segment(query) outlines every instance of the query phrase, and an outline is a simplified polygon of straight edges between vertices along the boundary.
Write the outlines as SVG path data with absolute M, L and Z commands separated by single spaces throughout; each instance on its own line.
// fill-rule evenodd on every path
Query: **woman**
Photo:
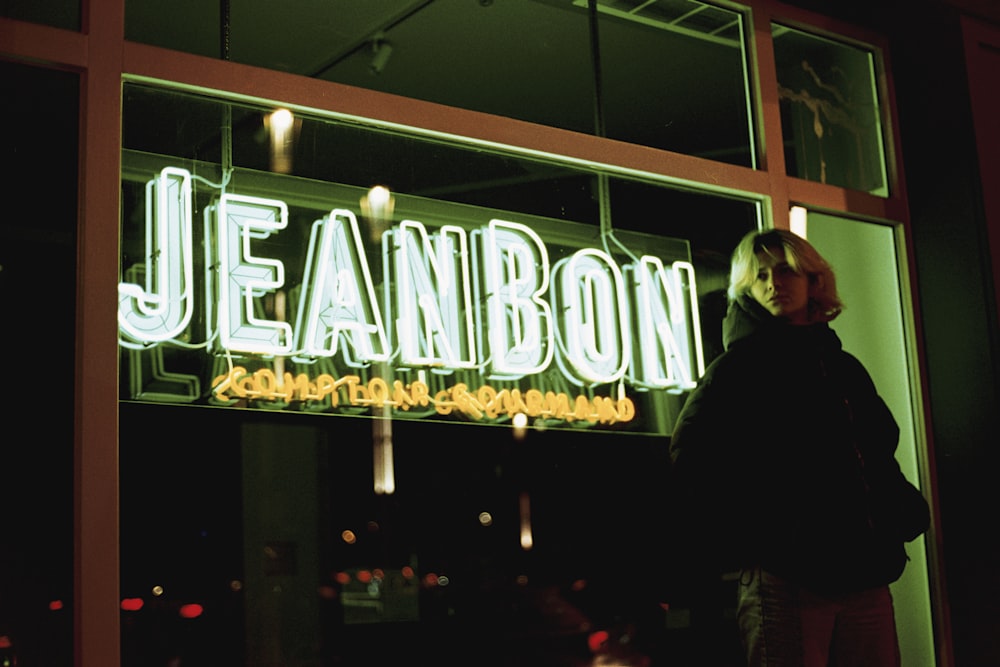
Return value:
M 745 235 L 733 254 L 723 339 L 726 350 L 709 367 L 680 414 L 670 444 L 675 487 L 686 524 L 685 542 L 699 546 L 698 562 L 711 562 L 716 571 L 739 571 L 737 620 L 748 664 L 756 666 L 879 666 L 900 664 L 889 584 L 899 578 L 908 559 L 903 545 L 928 529 L 930 515 L 925 500 L 904 478 L 894 457 L 900 429 L 862 364 L 845 350 L 829 324 L 843 309 L 831 267 L 807 241 L 783 229 Z

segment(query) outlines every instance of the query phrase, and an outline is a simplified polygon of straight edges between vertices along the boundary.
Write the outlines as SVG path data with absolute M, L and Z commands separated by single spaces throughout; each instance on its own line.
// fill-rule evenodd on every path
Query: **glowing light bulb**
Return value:
M 280 108 L 268 115 L 266 121 L 270 133 L 271 143 L 271 170 L 281 173 L 290 173 L 292 165 L 292 143 L 295 120 L 293 114 L 288 109 Z
M 288 109 L 280 108 L 271 113 L 270 118 L 270 126 L 273 131 L 286 131 L 293 126 L 293 115 Z
M 384 186 L 376 185 L 370 189 L 367 196 L 369 205 L 373 211 L 384 211 L 386 207 L 390 204 L 392 197 L 390 190 Z

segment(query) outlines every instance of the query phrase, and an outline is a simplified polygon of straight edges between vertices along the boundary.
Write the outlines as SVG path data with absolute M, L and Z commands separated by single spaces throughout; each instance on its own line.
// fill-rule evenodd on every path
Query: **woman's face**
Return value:
M 784 319 L 793 324 L 807 324 L 809 320 L 809 280 L 807 276 L 794 270 L 788 263 L 783 247 L 765 249 L 757 253 L 760 267 L 750 290 L 754 299 L 773 315 Z

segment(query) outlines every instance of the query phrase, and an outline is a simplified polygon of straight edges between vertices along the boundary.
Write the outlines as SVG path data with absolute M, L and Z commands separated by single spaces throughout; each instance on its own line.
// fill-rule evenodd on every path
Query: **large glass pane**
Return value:
M 892 227 L 812 212 L 808 214 L 808 238 L 836 269 L 838 291 L 848 306 L 833 324 L 846 349 L 860 359 L 869 370 L 878 389 L 900 426 L 900 436 L 896 456 L 905 475 L 915 484 L 920 485 L 919 464 L 919 425 L 912 407 L 919 402 L 913 394 L 913 370 L 907 363 L 906 330 L 897 250 L 901 245 L 896 237 L 901 231 Z M 919 539 L 905 545 L 910 561 L 901 578 L 892 584 L 897 628 L 902 652 L 902 664 L 933 664 L 934 649 L 929 583 L 926 576 L 928 556 L 924 540 Z M 879 331 L 877 338 L 871 335 L 871 331 Z
M 787 174 L 797 177 L 888 197 L 881 117 L 873 52 L 774 23 L 772 30 L 779 92 Z
M 599 428 L 666 433 L 681 392 L 693 385 L 705 363 L 697 283 L 725 270 L 704 264 L 713 249 L 720 254 L 758 220 L 754 204 L 586 172 L 574 167 L 442 143 L 337 122 L 291 117 L 284 131 L 272 110 L 234 104 L 131 85 L 125 94 L 122 259 L 119 320 L 122 343 L 121 396 L 125 399 L 341 414 L 370 413 L 388 390 L 396 417 L 503 424 L 521 412 L 551 428 Z M 393 201 L 379 212 L 366 207 L 372 185 L 387 187 Z M 724 221 L 706 231 L 703 219 Z
M 600 59 L 599 81 L 604 136 L 748 167 L 755 166 L 754 138 L 752 132 L 743 17 L 740 13 L 694 0 L 602 0 L 595 5 L 599 9 Z M 575 6 L 588 7 L 588 0 L 575 0 Z
M 682 397 L 677 387 L 651 387 L 656 369 L 630 370 L 615 381 L 579 382 L 613 355 L 620 330 L 598 324 L 623 303 L 652 350 L 661 349 L 669 307 L 678 308 L 677 354 L 697 335 L 706 364 L 714 355 L 729 253 L 742 234 L 758 225 L 757 204 L 671 188 L 522 156 L 490 152 L 318 117 L 295 116 L 281 140 L 273 110 L 139 85 L 125 85 L 123 127 L 120 447 L 123 623 L 123 664 L 267 665 L 294 662 L 326 666 L 397 664 L 400 645 L 415 665 L 457 660 L 476 665 L 578 664 L 601 652 L 660 664 L 680 660 L 690 642 L 686 611 L 661 607 L 657 583 L 671 566 L 652 527 L 663 521 L 665 440 Z M 277 396 L 266 383 L 288 371 L 318 379 L 321 367 L 333 382 L 353 373 L 373 397 L 379 381 L 502 389 L 552 387 L 554 394 L 632 400 L 636 417 L 615 422 L 546 414 L 515 428 L 514 410 L 477 392 L 444 413 L 423 404 L 367 404 L 362 389 L 339 393 L 337 404 Z M 327 287 L 316 327 L 342 323 L 337 354 L 241 350 L 236 340 L 274 341 L 260 335 L 284 322 L 299 330 L 303 290 Z M 519 364 L 535 351 L 521 332 L 517 351 L 490 337 L 495 326 L 539 332 L 559 320 L 552 358 L 539 372 L 518 378 Z M 659 264 L 677 300 L 650 298 L 638 308 L 634 287 L 641 256 Z M 494 296 L 510 284 L 532 287 L 547 264 L 550 287 L 510 297 L 521 306 L 481 327 Z M 391 355 L 379 360 L 377 336 L 362 346 L 363 324 L 385 325 Z M 368 195 L 373 184 L 391 185 L 393 208 L 378 209 Z M 471 303 L 449 301 L 445 294 L 482 279 Z M 462 322 L 465 309 L 474 313 L 470 340 L 445 323 Z M 241 220 L 250 225 L 225 247 L 219 244 Z M 225 305 L 219 285 L 237 284 L 239 294 Z M 465 234 L 469 271 L 454 251 Z M 222 328 L 224 318 L 243 309 L 239 327 Z M 260 375 L 255 389 L 236 366 Z M 460 367 L 466 352 L 475 353 L 476 368 Z M 563 286 L 587 285 L 579 301 Z M 434 251 L 417 243 L 423 225 Z M 691 331 L 693 307 L 701 312 L 701 326 Z M 508 367 L 490 366 L 506 349 Z M 364 291 L 366 266 L 376 290 Z
M 0 222 L 0 301 L 3 305 L 3 325 L 0 329 L 0 349 L 5 350 L 4 373 L 11 391 L 0 404 L 0 422 L 5 426 L 0 450 L 0 665 L 72 665 L 74 434 L 74 346 L 76 286 L 78 123 L 79 81 L 77 75 L 0 61 L 0 84 L 10 102 L 0 106 L 0 126 L 7 128 L 0 150 L 0 162 L 7 166 L 0 188 L 5 206 Z
M 683 656 L 687 640 L 682 609 L 668 619 L 656 586 L 671 565 L 668 550 L 657 538 L 664 502 L 662 437 L 614 443 L 595 434 L 552 432 L 515 441 L 510 430 L 400 422 L 392 426 L 397 483 L 394 494 L 375 494 L 372 484 L 372 430 L 366 419 L 302 420 L 301 416 L 124 403 L 121 412 L 123 645 L 123 666 L 191 664 L 233 667 L 291 664 L 369 666 L 399 664 L 402 649 L 409 664 L 570 665 L 593 656 L 589 645 L 606 633 L 608 649 L 634 658 Z
M 214 3 L 191 2 L 169 3 L 128 0 L 125 36 L 133 40 L 405 96 L 748 166 L 754 163 L 741 14 L 692 0 L 660 0 L 656 2 L 598 2 L 599 15 L 579 0 L 522 0 L 514 3 L 461 0 L 356 2 L 352 0 L 313 0 L 291 4 L 238 2 L 222 3 L 231 9 L 222 16 Z

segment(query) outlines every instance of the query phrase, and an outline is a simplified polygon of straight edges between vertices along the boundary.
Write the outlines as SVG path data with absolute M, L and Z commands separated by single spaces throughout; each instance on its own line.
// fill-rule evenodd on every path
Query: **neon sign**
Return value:
M 324 387 L 350 388 L 357 405 L 389 403 L 392 396 L 419 396 L 424 405 L 437 402 L 490 404 L 490 383 L 512 383 L 554 372 L 580 389 L 617 385 L 620 399 L 626 385 L 637 391 L 662 390 L 677 393 L 691 388 L 704 371 L 694 270 L 688 261 L 629 255 L 620 266 L 607 249 L 581 247 L 552 260 L 546 242 L 527 224 L 494 218 L 479 227 L 447 225 L 431 230 L 421 221 L 405 219 L 381 235 L 381 295 L 355 213 L 346 208 L 335 208 L 312 224 L 303 262 L 301 284 L 287 285 L 285 262 L 260 250 L 289 226 L 288 206 L 281 200 L 220 192 L 204 211 L 203 312 L 196 312 L 192 174 L 181 168 L 165 168 L 146 185 L 144 262 L 128 269 L 118 288 L 121 347 L 141 351 L 191 343 L 193 322 L 203 320 L 205 347 L 217 358 L 229 359 L 228 371 L 215 377 L 212 390 L 217 399 L 320 396 Z M 284 372 L 285 364 L 318 368 L 328 359 L 351 368 L 418 374 L 414 382 L 387 379 L 384 401 L 365 399 L 364 383 L 353 373 L 339 378 Z M 485 383 L 475 391 L 457 380 L 445 397 L 426 388 L 426 375 L 451 375 L 474 374 Z M 503 395 L 546 414 L 564 399 L 515 387 Z M 234 357 L 276 363 L 273 379 L 231 363 Z M 579 412 L 561 410 L 563 420 Z

